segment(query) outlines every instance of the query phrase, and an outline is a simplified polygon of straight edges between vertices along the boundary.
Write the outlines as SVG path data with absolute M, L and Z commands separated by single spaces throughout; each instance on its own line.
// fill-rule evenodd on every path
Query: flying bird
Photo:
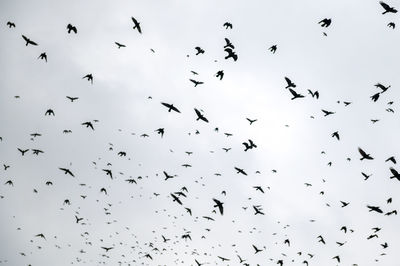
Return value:
M 240 168 L 234 167 L 234 168 L 237 172 L 238 175 L 240 173 L 247 176 L 247 174 L 244 170 Z
M 319 92 L 318 91 L 312 92 L 312 91 L 308 89 L 308 93 L 314 98 L 314 96 L 317 100 L 319 97 Z
M 229 29 L 227 28 L 232 29 L 233 25 L 229 22 L 226 22 L 222 25 L 226 28 L 224 29 Z
M 228 47 L 223 50 L 229 54 L 225 56 L 225 60 L 226 59 L 232 58 L 235 61 L 237 61 L 238 57 L 237 54 L 230 48 Z
M 325 18 L 323 19 L 317 23 L 321 25 L 321 27 L 327 27 L 325 28 L 329 27 L 332 21 L 331 19 Z
M 71 31 L 75 33 L 76 35 L 77 33 L 77 28 L 71 24 L 68 24 L 67 26 L 68 34 L 72 33 L 71 32 Z
M 75 102 L 73 101 L 80 99 L 77 97 L 66 96 L 66 98 L 70 100 L 71 102 Z
M 15 23 L 8 21 L 6 25 L 10 28 L 15 28 L 16 27 Z
M 85 125 L 87 129 L 88 128 L 90 127 L 93 131 L 94 129 L 93 124 L 89 121 L 83 123 L 80 125 Z
M 134 24 L 133 29 L 137 29 L 137 31 L 141 34 L 142 32 L 140 24 L 134 17 L 131 17 L 132 20 Z
M 74 175 L 69 169 L 65 168 L 58 168 L 63 171 L 64 171 L 65 176 L 67 174 L 68 174 L 72 176 L 72 177 L 76 177 Z
M 204 120 L 203 121 L 208 123 L 209 122 L 207 118 L 202 114 L 201 113 L 198 109 L 194 108 L 195 112 L 197 116 L 196 121 L 200 120 Z
M 168 112 L 171 112 L 172 109 L 174 111 L 180 113 L 180 111 L 172 104 L 165 103 L 161 102 L 161 104 L 168 108 Z
M 93 75 L 92 74 L 88 74 L 86 75 L 81 79 L 85 79 L 85 78 L 92 83 L 90 84 L 93 84 Z
M 206 52 L 200 47 L 198 46 L 196 47 L 195 48 L 196 52 L 197 50 L 196 55 L 203 54 Z
M 296 87 L 296 83 L 295 85 L 288 77 L 285 77 L 285 81 L 287 82 L 287 86 L 285 87 L 286 89 L 289 88 L 295 88 Z
M 368 159 L 366 160 L 373 160 L 374 158 L 369 155 L 371 154 L 368 154 L 363 150 L 360 148 L 358 148 L 358 150 L 362 157 L 361 156 L 360 160 Z
M 22 35 L 23 38 L 26 42 L 26 46 L 28 46 L 30 44 L 35 46 L 39 45 L 37 43 L 33 41 L 26 37 L 27 36 Z
M 228 48 L 232 49 L 236 48 L 234 46 L 228 38 L 225 38 L 226 45 L 225 43 L 224 48 Z
M 44 52 L 40 54 L 38 58 L 39 59 L 45 60 L 46 63 L 47 61 L 47 54 Z
M 221 215 L 223 215 L 223 210 L 224 212 L 223 208 L 223 204 L 225 204 L 220 201 L 214 198 L 213 197 L 213 201 L 215 202 L 214 208 L 218 207 L 219 210 Z
M 290 88 L 289 89 L 290 93 L 294 96 L 290 99 L 293 100 L 297 98 L 303 98 L 306 96 L 297 93 L 297 92 Z
M 397 10 L 393 7 L 389 6 L 389 5 L 382 1 L 379 2 L 382 7 L 383 7 L 385 11 L 381 14 L 392 13 L 397 13 Z
M 118 42 L 115 42 L 116 46 L 117 44 L 118 49 L 119 49 L 127 46 Z
M 387 24 L 388 27 L 394 29 L 395 29 L 395 25 L 396 26 L 394 22 L 391 22 Z
M 275 53 L 277 49 L 277 45 L 271 45 L 273 46 L 269 47 L 269 50 L 273 53 Z

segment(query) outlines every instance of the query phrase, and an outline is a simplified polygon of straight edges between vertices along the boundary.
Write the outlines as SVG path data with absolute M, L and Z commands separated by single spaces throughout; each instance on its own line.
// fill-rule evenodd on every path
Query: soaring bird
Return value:
M 116 46 L 117 44 L 118 49 L 119 49 L 127 46 L 118 42 L 115 42 Z
M 8 21 L 6 25 L 10 28 L 15 28 L 16 27 L 15 23 Z
M 368 154 L 363 150 L 360 148 L 358 148 L 358 150 L 362 157 L 361 156 L 360 160 L 368 159 L 366 160 L 373 160 L 374 158 L 369 155 L 371 154 Z
M 229 29 L 227 28 L 232 29 L 233 25 L 229 22 L 226 22 L 222 25 L 226 28 L 224 29 Z
M 290 93 L 294 96 L 290 99 L 293 100 L 297 98 L 303 98 L 306 96 L 297 93 L 297 92 L 290 88 L 289 89 Z
M 112 247 L 100 247 L 103 249 L 107 252 L 111 250 L 112 249 L 114 248 Z
M 227 48 L 234 49 L 235 47 L 234 46 L 228 38 L 225 38 L 226 45 L 225 43 L 224 48 L 224 49 Z
M 370 212 L 374 211 L 379 213 L 383 213 L 384 212 L 380 209 L 381 208 L 377 206 L 373 206 L 367 205 L 368 210 L 369 208 L 369 212 Z
M 389 5 L 382 1 L 379 2 L 382 7 L 383 7 L 385 11 L 381 14 L 392 13 L 397 13 L 397 10 L 393 7 L 389 6 Z
M 35 46 L 39 45 L 37 43 L 33 41 L 26 37 L 27 36 L 22 35 L 23 38 L 26 42 L 26 46 L 28 46 L 30 44 Z
M 77 28 L 71 24 L 68 24 L 67 26 L 68 34 L 72 33 L 71 32 L 71 31 L 75 33 L 76 35 L 77 33 Z
M 137 30 L 140 34 L 142 33 L 140 23 L 133 17 L 131 17 L 132 20 L 134 24 L 133 29 L 137 29 Z
M 382 90 L 382 93 L 389 89 L 391 86 L 392 85 L 386 86 L 382 85 L 381 83 L 378 83 L 374 85 L 376 87 Z
M 178 197 L 172 193 L 170 193 L 170 194 L 173 199 L 174 202 L 175 200 L 178 204 L 182 205 L 182 203 Z
M 45 115 L 51 115 L 55 116 L 55 114 L 53 110 L 52 109 L 48 109 L 45 113 Z
M 287 82 L 287 86 L 285 87 L 286 89 L 289 88 L 295 88 L 296 87 L 296 83 L 295 85 L 288 77 L 285 77 L 285 81 Z
M 85 78 L 92 83 L 90 84 L 93 84 L 93 75 L 92 74 L 88 74 L 86 75 L 81 79 L 85 79 Z
M 67 96 L 65 97 L 70 100 L 71 102 L 75 102 L 74 101 L 79 99 L 79 97 L 75 97 Z
M 47 61 L 47 54 L 44 52 L 40 54 L 38 58 L 38 59 L 42 59 L 43 60 L 44 59 L 46 63 Z
M 324 116 L 326 116 L 334 114 L 336 112 L 330 111 L 326 111 L 328 110 L 321 109 L 321 110 L 324 114 Z
M 215 202 L 214 208 L 217 207 L 218 207 L 221 215 L 223 215 L 223 204 L 225 204 L 220 201 L 214 198 L 213 197 L 213 201 Z
M 247 176 L 247 174 L 243 169 L 236 167 L 233 168 L 237 171 L 237 174 L 241 173 L 242 174 Z
M 277 45 L 271 45 L 273 46 L 269 47 L 269 50 L 273 53 L 275 53 L 277 49 Z
M 255 121 L 256 123 L 257 119 L 253 119 L 247 118 L 245 119 L 248 120 L 251 126 Z
M 254 254 L 256 254 L 264 250 L 260 249 L 259 249 L 254 245 L 251 246 L 254 248 L 255 252 Z
M 19 148 L 17 148 L 19 152 L 20 151 L 23 157 L 24 155 L 28 150 L 29 152 L 29 149 L 23 150 Z
M 90 128 L 89 127 L 93 130 L 94 130 L 93 124 L 89 121 L 83 123 L 81 124 L 86 126 L 86 128 Z
M 165 174 L 165 179 L 163 180 L 166 180 L 171 179 L 175 177 L 174 175 L 169 175 L 167 172 L 163 171 L 164 176 Z
M 237 61 L 238 57 L 237 54 L 230 48 L 228 47 L 223 50 L 229 54 L 225 56 L 225 60 L 226 59 L 232 58 L 235 61 Z
M 194 108 L 195 112 L 197 116 L 196 121 L 200 120 L 204 120 L 203 121 L 208 123 L 209 122 L 208 120 L 198 109 Z
M 395 178 L 399 180 L 400 182 L 400 175 L 397 170 L 392 167 L 391 166 L 390 170 L 392 174 L 393 175 L 389 178 L 391 179 Z
M 397 163 L 395 158 L 396 157 L 392 156 L 385 160 L 385 162 L 386 162 L 390 161 L 395 164 Z
M 331 19 L 325 18 L 323 19 L 317 23 L 321 24 L 321 27 L 329 27 L 332 21 Z
M 63 171 L 64 171 L 64 174 L 68 174 L 72 176 L 73 178 L 74 176 L 74 175 L 69 169 L 65 168 L 58 168 Z
M 171 112 L 172 109 L 174 111 L 180 113 L 180 111 L 172 104 L 165 103 L 161 102 L 161 104 L 168 108 L 168 112 Z
M 193 79 L 189 79 L 190 81 L 194 83 L 194 87 L 197 87 L 197 85 L 200 85 L 204 83 L 205 82 L 195 80 Z

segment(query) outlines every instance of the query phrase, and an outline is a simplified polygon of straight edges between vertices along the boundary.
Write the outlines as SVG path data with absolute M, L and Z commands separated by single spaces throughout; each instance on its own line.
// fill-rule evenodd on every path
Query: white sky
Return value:
M 338 265 L 333 257 L 339 254 L 342 265 L 398 265 L 400 245 L 397 215 L 383 215 L 399 208 L 397 179 L 390 179 L 390 166 L 400 171 L 400 167 L 385 161 L 390 155 L 400 160 L 398 105 L 400 80 L 398 63 L 400 58 L 398 29 L 386 27 L 389 22 L 398 22 L 397 14 L 384 14 L 378 1 L 293 1 L 94 1 L 35 1 L 6 0 L 0 2 L 0 137 L 0 164 L 11 165 L 6 171 L 1 167 L 0 206 L 0 265 L 119 265 L 196 265 L 195 260 L 211 265 L 239 265 L 238 254 L 251 265 L 275 265 L 281 259 L 285 265 L 301 265 L 305 259 L 311 265 Z M 224 38 L 229 38 L 234 45 L 239 60 L 225 60 Z M 307 97 L 292 101 L 284 77 L 288 77 L 298 86 L 294 89 Z M 391 87 L 374 103 L 369 97 L 381 90 L 373 86 L 378 82 Z M 169 194 L 179 191 L 184 185 L 189 190 L 179 206 Z M 213 212 L 213 197 L 224 202 L 224 216 Z M 359 160 L 358 146 L 371 154 L 374 160 Z M 202 110 L 210 123 L 196 120 L 194 108 Z M 242 143 L 251 138 L 258 147 L 245 152 Z M 160 102 L 173 103 L 182 113 L 169 112 Z M 18 149 L 40 149 L 45 152 L 36 157 L 30 150 L 22 157 Z M 140 22 L 143 35 L 132 29 L 132 15 Z M 27 36 L 40 45 L 26 47 L 21 35 Z M 331 26 L 323 29 L 318 22 L 324 18 L 332 18 Z M 380 206 L 384 214 L 368 212 L 367 205 Z M 253 205 L 261 205 L 266 216 L 254 215 Z M 97 119 L 94 132 L 80 124 Z M 70 23 L 78 28 L 78 34 L 67 34 L 66 26 Z M 375 227 L 381 227 L 377 238 L 367 240 Z M 63 174 L 59 167 L 70 168 L 76 178 Z M 89 73 L 94 75 L 93 85 L 81 78 Z M 308 94 L 307 89 L 320 91 L 318 100 Z M 243 168 L 249 176 L 238 175 L 233 167 Z M 223 69 L 225 74 L 222 82 L 213 75 Z M 43 51 L 47 54 L 48 62 L 36 59 Z M 159 128 L 166 129 L 163 139 L 154 131 Z M 335 111 L 333 115 L 324 117 L 321 109 Z M 195 46 L 203 48 L 206 53 L 196 56 Z M 196 79 L 205 83 L 196 87 L 188 79 Z M 49 108 L 55 111 L 55 117 L 43 115 Z M 101 169 L 112 169 L 113 181 Z M 224 29 L 223 24 L 227 21 L 233 23 L 233 29 Z M 267 49 L 275 43 L 278 48 L 274 55 Z M 163 171 L 177 177 L 165 181 Z M 180 237 L 189 231 L 192 239 L 186 241 Z M 353 229 L 354 233 L 340 231 L 341 226 Z M 389 5 L 400 8 L 399 1 L 389 1 Z M 330 136 L 339 130 L 340 142 Z M 264 250 L 255 255 L 252 244 Z M 319 234 L 325 238 L 326 246 L 318 242 Z M 77 96 L 78 100 L 72 103 L 65 96 Z M 36 132 L 43 135 L 32 140 L 30 134 Z M 373 175 L 365 182 L 361 172 Z M 75 223 L 75 215 L 84 218 L 80 224 Z M 126 44 L 125 48 L 117 49 L 115 42 Z M 129 184 L 124 180 L 134 178 L 138 184 Z M 118 157 L 118 151 L 126 151 L 127 157 Z M 252 187 L 263 186 L 264 195 Z M 9 20 L 17 26 L 11 29 L 6 26 Z M 258 119 L 251 126 L 246 118 Z M 206 221 L 203 216 L 211 216 L 216 221 Z M 107 253 L 100 247 L 115 247 Z M 15 186 L 2 185 L 11 179 Z M 340 201 L 351 202 L 343 209 Z M 172 240 L 163 244 L 162 235 Z M 47 240 L 34 236 L 42 232 Z M 193 217 L 186 212 L 185 206 L 192 210 Z M 217 256 L 230 258 L 223 263 Z M 70 134 L 63 134 L 64 129 L 73 130 Z M 101 193 L 100 188 L 106 188 L 108 194 Z M 343 101 L 353 102 L 345 108 Z M 381 245 L 386 242 L 389 247 L 384 250 Z M 346 242 L 341 248 L 335 242 Z M 62 205 L 69 198 L 71 205 Z M 380 119 L 374 125 L 370 119 Z M 223 133 L 233 133 L 228 139 Z M 385 203 L 392 196 L 393 203 Z M 290 239 L 290 247 L 283 243 Z M 182 167 L 187 162 L 192 168 Z

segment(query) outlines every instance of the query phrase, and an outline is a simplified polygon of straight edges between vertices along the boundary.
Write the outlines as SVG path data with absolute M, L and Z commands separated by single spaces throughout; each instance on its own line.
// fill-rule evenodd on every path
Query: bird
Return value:
M 233 25 L 229 22 L 226 22 L 222 25 L 226 28 L 224 29 L 229 29 L 227 28 L 232 29 Z
M 277 45 L 271 45 L 273 46 L 269 47 L 269 50 L 273 53 L 275 53 L 277 49 Z
M 23 157 L 24 155 L 28 150 L 29 152 L 29 149 L 23 150 L 19 148 L 17 148 L 19 152 L 20 151 Z
M 39 45 L 37 43 L 33 41 L 26 37 L 27 36 L 22 35 L 22 37 L 26 42 L 26 46 L 28 46 L 30 44 L 35 46 Z
M 265 215 L 264 211 L 263 213 L 260 205 L 254 205 L 252 206 L 255 212 L 254 215 L 260 214 L 261 215 Z
M 320 240 L 317 242 L 321 242 L 322 244 L 326 244 L 325 240 L 324 239 L 320 234 L 317 238 L 318 239 Z
M 51 115 L 55 116 L 55 114 L 53 110 L 52 109 L 48 109 L 45 113 L 45 115 Z
M 195 112 L 197 116 L 196 121 L 201 120 L 208 123 L 209 122 L 207 118 L 202 114 L 201 113 L 198 109 L 194 108 Z
M 247 118 L 245 119 L 248 120 L 251 126 L 255 121 L 256 123 L 257 119 L 253 119 Z
M 103 249 L 107 252 L 111 250 L 112 249 L 114 248 L 112 247 L 100 247 Z
M 63 171 L 64 171 L 65 176 L 67 174 L 68 174 L 72 176 L 72 177 L 76 177 L 74 175 L 69 169 L 65 168 L 58 168 Z
M 297 93 L 297 92 L 290 88 L 289 89 L 289 90 L 293 96 L 291 99 L 292 100 L 296 99 L 297 98 L 303 98 L 306 96 Z
M 332 21 L 331 19 L 325 18 L 323 19 L 317 23 L 322 25 L 320 26 L 322 27 L 327 27 L 325 28 L 329 27 Z
M 335 256 L 331 259 L 336 259 L 339 264 L 340 262 L 340 258 L 337 254 L 337 256 Z
M 237 54 L 230 48 L 228 47 L 223 50 L 229 54 L 225 56 L 225 60 L 226 59 L 232 58 L 235 61 L 237 61 L 238 57 Z
M 38 59 L 42 59 L 43 60 L 44 59 L 46 63 L 47 61 L 47 54 L 44 52 L 40 54 L 38 58 Z
M 358 150 L 362 157 L 361 156 L 360 160 L 368 159 L 366 160 L 373 160 L 374 158 L 369 155 L 371 154 L 368 154 L 363 150 L 360 148 L 358 148 Z
M 340 201 L 342 205 L 341 207 L 343 208 L 349 205 L 351 203 L 349 202 Z
M 71 102 L 75 102 L 74 101 L 79 99 L 79 97 L 75 97 L 67 96 L 65 97 L 70 100 Z
M 110 176 L 111 179 L 113 179 L 113 177 L 112 170 L 110 169 L 102 169 L 102 172 L 103 170 L 106 174 L 106 175 Z
M 7 181 L 3 184 L 7 185 L 14 186 L 13 182 L 10 180 Z
M 41 150 L 37 149 L 33 149 L 32 148 L 33 154 L 38 155 L 40 154 L 38 153 L 45 153 Z
M 339 139 L 340 141 L 340 137 L 338 131 L 335 131 L 334 134 L 333 132 L 331 136 L 334 137 L 336 137 L 338 141 Z
M 400 182 L 400 175 L 398 171 L 392 167 L 390 167 L 390 172 L 391 170 L 392 176 L 389 178 L 391 179 L 395 178 L 399 180 Z
M 242 169 L 235 167 L 234 168 L 237 172 L 238 175 L 240 173 L 247 176 L 247 173 Z
M 93 84 L 93 75 L 92 74 L 88 74 L 86 75 L 81 79 L 85 79 L 85 78 L 92 83 L 90 84 Z
M 370 212 L 374 211 L 379 213 L 383 213 L 384 212 L 380 209 L 381 208 L 377 206 L 373 206 L 367 205 L 368 210 L 369 208 L 369 212 Z
M 88 128 L 90 127 L 93 131 L 94 129 L 93 124 L 89 121 L 82 123 L 81 125 L 87 126 L 85 127 Z
M 40 233 L 34 236 L 36 237 L 40 237 L 46 240 L 45 236 L 43 235 L 45 234 Z
M 176 176 L 170 175 L 166 172 L 164 170 L 163 173 L 165 175 L 165 179 L 163 180 L 166 180 L 174 178 Z
M 77 28 L 71 24 L 69 23 L 67 26 L 68 34 L 72 33 L 71 32 L 71 31 L 75 33 L 76 35 L 77 33 Z
M 157 135 L 158 133 L 161 137 L 162 138 L 164 134 L 165 133 L 164 128 L 159 128 L 154 131 L 157 132 Z
M 171 112 L 172 109 L 174 111 L 180 113 L 179 109 L 178 109 L 172 104 L 165 103 L 161 102 L 161 104 L 168 108 L 168 112 Z
M 371 175 L 372 174 L 368 175 L 363 172 L 360 173 L 364 176 L 364 180 L 367 180 Z
M 391 22 L 387 24 L 388 27 L 394 29 L 395 29 L 395 25 L 396 26 L 394 22 Z
M 137 30 L 141 35 L 142 33 L 142 32 L 140 24 L 134 17 L 131 17 L 132 20 L 134 24 L 133 29 L 137 29 Z
M 389 5 L 382 1 L 379 2 L 382 7 L 383 7 L 385 11 L 381 14 L 392 13 L 397 13 L 397 10 L 393 7 L 389 6 Z
M 10 28 L 15 28 L 16 27 L 15 23 L 8 21 L 6 25 Z
M 295 88 L 296 86 L 297 85 L 293 83 L 288 77 L 284 77 L 286 82 L 287 82 L 287 86 L 285 87 L 286 89 L 289 88 Z
M 255 252 L 254 254 L 256 254 L 264 250 L 260 249 L 259 249 L 254 245 L 251 246 L 254 248 Z
M 371 100 L 375 102 L 379 99 L 380 93 L 381 92 L 379 92 L 375 94 L 371 96 L 370 95 Z
M 226 45 L 225 43 L 224 48 L 224 49 L 227 48 L 234 49 L 235 47 L 234 46 L 228 38 L 225 38 Z
M 220 201 L 214 198 L 213 197 L 213 201 L 215 202 L 214 208 L 218 207 L 219 210 L 221 215 L 223 215 L 223 210 L 224 212 L 223 208 L 223 204 L 225 204 Z
M 126 181 L 131 184 L 135 183 L 136 185 L 137 183 L 135 179 L 127 179 L 124 181 Z
M 224 71 L 222 70 L 220 70 L 214 75 L 221 80 L 223 79 L 224 75 Z
M 388 158 L 384 161 L 386 162 L 390 161 L 395 164 L 397 163 L 395 158 L 396 157 L 392 156 Z
M 205 53 L 205 49 L 204 51 L 201 47 L 197 46 L 198 47 L 195 47 L 196 52 L 197 51 L 195 55 L 204 54 Z
M 115 42 L 116 46 L 117 44 L 118 49 L 119 49 L 127 46 L 118 42 Z
M 172 193 L 170 193 L 170 194 L 173 199 L 174 202 L 175 200 L 178 204 L 182 205 L 182 203 L 178 197 Z
M 326 111 L 328 110 L 321 109 L 324 114 L 324 116 L 326 116 L 334 114 L 336 112 L 330 111 Z
M 204 82 L 195 80 L 193 79 L 189 79 L 190 81 L 194 83 L 194 87 L 198 87 L 196 86 L 198 85 L 204 84 Z
M 257 144 L 256 146 L 253 141 L 251 139 L 247 140 L 250 142 L 248 143 L 245 142 L 241 143 L 245 146 L 245 150 L 243 151 L 247 151 L 249 149 L 257 148 Z
M 317 91 L 313 92 L 309 89 L 308 88 L 308 92 L 313 98 L 316 97 L 314 98 L 319 99 L 319 92 Z

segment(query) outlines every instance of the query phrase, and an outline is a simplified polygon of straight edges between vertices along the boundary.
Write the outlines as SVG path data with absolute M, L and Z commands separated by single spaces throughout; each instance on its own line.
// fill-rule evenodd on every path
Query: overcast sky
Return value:
M 241 265 L 238 255 L 250 265 L 276 265 L 281 259 L 284 265 L 339 265 L 398 265 L 400 245 L 399 216 L 386 214 L 400 209 L 399 180 L 391 178 L 391 167 L 400 171 L 400 167 L 387 159 L 392 156 L 400 160 L 398 103 L 399 104 L 399 28 L 389 28 L 388 23 L 398 23 L 398 14 L 386 13 L 378 1 L 328 1 L 324 0 L 246 1 L 107 1 L 103 0 L 39 1 L 3 0 L 0 4 L 0 165 L 11 166 L 0 168 L 0 240 L 0 265 L 196 265 Z M 232 42 L 239 60 L 225 59 L 225 37 Z M 296 83 L 295 91 L 305 97 L 292 100 L 284 77 Z M 359 146 L 372 156 L 374 160 L 360 160 Z M 258 147 L 244 151 L 244 145 L 250 138 Z M 161 102 L 174 104 L 181 112 L 169 111 Z M 224 212 L 222 216 L 212 199 L 223 202 Z M 199 109 L 209 122 L 198 120 L 194 108 Z M 327 29 L 317 22 L 326 18 L 333 20 Z M 384 213 L 369 212 L 367 205 L 380 207 Z M 77 34 L 67 34 L 67 24 L 77 27 Z M 140 22 L 142 34 L 135 29 L 131 16 Z M 253 206 L 260 206 L 265 215 L 256 215 Z M 22 34 L 38 44 L 27 46 Z M 388 5 L 400 8 L 400 1 L 389 1 Z M 225 71 L 222 81 L 214 75 L 221 70 Z M 391 87 L 383 93 L 376 83 Z M 66 174 L 58 168 L 69 168 L 74 176 Z M 238 174 L 234 167 L 243 168 L 247 175 Z M 180 198 L 182 205 L 174 202 L 171 193 Z M 84 122 L 92 122 L 94 130 L 84 127 Z M 93 74 L 93 84 L 82 77 Z M 307 90 L 320 92 L 317 100 Z M 205 53 L 197 55 L 195 47 L 201 47 Z M 40 149 L 43 153 L 35 156 L 31 149 Z M 379 92 L 379 98 L 375 103 L 370 97 Z M 204 83 L 195 87 L 190 78 Z M 335 112 L 326 117 L 321 109 Z M 369 240 L 375 227 L 382 228 Z M 224 22 L 232 23 L 232 30 L 223 26 Z M 165 181 L 164 171 L 174 177 Z M 274 45 L 278 47 L 274 54 L 268 49 Z M 103 169 L 112 170 L 112 180 Z M 46 52 L 47 61 L 37 58 Z M 163 138 L 155 131 L 164 128 Z M 16 27 L 8 28 L 7 22 L 14 22 Z M 79 98 L 72 103 L 66 96 Z M 337 130 L 340 140 L 331 136 Z M 55 115 L 44 115 L 51 108 Z M 23 157 L 19 150 L 29 149 Z M 126 46 L 118 49 L 115 41 Z M 321 235 L 327 244 L 317 241 Z M 362 172 L 371 176 L 365 181 Z M 262 250 L 256 254 L 253 245 Z M 258 120 L 251 124 L 246 118 Z M 339 230 L 346 225 L 347 233 Z M 188 233 L 192 239 L 182 239 Z M 256 190 L 259 185 L 265 193 Z M 229 259 L 224 262 L 218 256 Z

